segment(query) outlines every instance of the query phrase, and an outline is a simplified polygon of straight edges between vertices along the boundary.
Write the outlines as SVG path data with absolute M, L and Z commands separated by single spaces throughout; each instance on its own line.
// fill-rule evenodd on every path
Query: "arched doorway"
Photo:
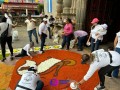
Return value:
M 92 19 L 96 17 L 100 19 L 100 24 L 105 23 L 109 24 L 108 25 L 108 32 L 104 39 L 104 42 L 111 41 L 113 41 L 115 37 L 117 31 L 118 32 L 120 29 L 120 12 L 119 14 L 120 10 L 120 0 L 88 0 L 87 6 L 86 19 L 86 23 L 85 27 L 86 25 L 85 30 L 88 32 L 90 32 L 90 28 L 91 24 L 90 23 Z

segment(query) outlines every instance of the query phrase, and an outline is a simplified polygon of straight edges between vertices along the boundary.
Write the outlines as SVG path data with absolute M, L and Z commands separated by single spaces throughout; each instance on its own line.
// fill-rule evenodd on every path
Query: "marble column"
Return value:
M 86 12 L 87 0 L 77 0 L 76 5 L 76 30 L 81 29 L 83 29 L 85 25 L 85 20 Z M 79 7 L 79 8 L 78 9 L 78 7 Z
M 57 17 L 61 17 L 61 13 L 63 12 L 63 0 L 57 0 L 57 7 L 56 5 L 57 11 Z

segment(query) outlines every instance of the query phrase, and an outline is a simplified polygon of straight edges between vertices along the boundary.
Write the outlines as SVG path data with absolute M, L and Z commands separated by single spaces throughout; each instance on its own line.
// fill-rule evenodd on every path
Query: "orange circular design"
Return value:
M 46 71 L 47 73 L 43 74 L 45 73 L 40 73 L 40 76 L 45 85 L 43 89 L 44 90 L 63 90 L 61 89 L 72 90 L 69 87 L 70 83 L 61 84 L 60 81 L 63 80 L 69 80 L 67 79 L 79 81 L 83 78 L 87 71 L 89 67 L 88 65 L 84 65 L 80 64 L 81 60 L 81 55 L 77 53 L 69 51 L 61 50 L 47 50 L 45 53 L 37 55 L 33 57 L 33 61 L 35 61 L 38 66 L 41 62 L 43 62 L 49 58 L 52 57 L 50 58 L 55 58 L 61 60 L 61 62 L 65 62 L 61 68 L 60 66 L 59 70 L 57 67 L 59 65 L 58 63 Z M 9 85 L 12 90 L 15 90 L 16 85 L 20 79 L 21 76 L 18 74 L 17 69 L 24 64 L 25 64 L 26 60 L 30 60 L 30 58 L 29 57 L 25 57 L 23 58 L 22 58 L 17 62 L 13 72 L 13 74 L 11 78 L 10 84 Z M 88 81 L 81 85 L 80 84 L 80 89 L 83 90 L 93 90 L 96 85 L 98 84 L 99 80 L 97 72 L 88 80 Z M 53 79 L 59 80 L 58 81 L 59 84 L 55 86 L 51 86 L 50 81 Z M 57 69 L 58 71 L 58 74 L 55 74 L 56 72 Z

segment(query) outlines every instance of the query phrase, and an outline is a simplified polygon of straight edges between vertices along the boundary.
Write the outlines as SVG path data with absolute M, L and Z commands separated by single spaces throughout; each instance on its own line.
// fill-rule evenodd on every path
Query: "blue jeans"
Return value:
M 119 71 L 119 67 L 117 68 L 113 71 L 113 77 L 118 77 Z M 120 48 L 115 48 L 115 51 L 119 53 L 120 55 Z
M 63 36 L 62 48 L 64 48 L 65 44 L 67 45 L 67 49 L 69 49 L 70 44 L 71 36 Z
M 38 39 L 36 31 L 36 28 L 35 28 L 32 30 L 28 31 L 29 40 L 31 43 L 32 39 L 32 34 L 33 34 L 36 40 L 36 43 L 38 43 Z
M 98 50 L 99 48 L 99 46 L 101 42 L 101 40 L 97 40 L 95 44 L 94 41 L 95 43 L 95 39 L 91 38 L 91 52 L 95 51 L 93 50 Z
M 87 36 L 82 36 L 84 37 L 80 37 L 76 38 L 78 39 L 78 49 L 81 49 L 82 51 L 83 47 L 82 47 L 85 42 L 85 40 Z
M 43 32 L 41 38 L 41 46 L 40 51 L 43 51 L 44 46 L 47 35 L 46 36 Z

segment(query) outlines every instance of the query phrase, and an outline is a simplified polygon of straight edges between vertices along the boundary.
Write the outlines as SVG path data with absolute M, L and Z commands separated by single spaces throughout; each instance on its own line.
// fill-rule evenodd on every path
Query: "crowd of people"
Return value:
M 63 30 L 61 36 L 63 40 L 61 46 L 62 46 L 61 49 L 64 49 L 66 45 L 66 50 L 69 50 L 70 48 L 70 43 L 74 38 L 74 45 L 77 45 L 77 50 L 79 51 L 83 51 L 83 45 L 90 45 L 91 43 L 91 51 L 90 55 L 87 54 L 83 54 L 82 57 L 82 64 L 90 64 L 90 67 L 87 73 L 81 81 L 77 83 L 78 85 L 83 83 L 89 79 L 92 76 L 95 71 L 99 69 L 98 73 L 100 80 L 100 87 L 96 90 L 100 90 L 105 88 L 104 81 L 105 83 L 105 77 L 106 73 L 110 78 L 112 76 L 118 78 L 118 75 L 120 62 L 119 58 L 120 58 L 120 37 L 120 32 L 117 33 L 114 42 L 114 46 L 115 50 L 109 50 L 109 52 L 107 52 L 102 49 L 99 50 L 99 46 L 103 39 L 103 37 L 106 33 L 107 35 L 107 24 L 97 24 L 99 23 L 99 19 L 98 18 L 94 18 L 91 23 L 92 24 L 90 33 L 89 38 L 87 32 L 83 30 L 74 30 L 74 28 L 72 20 L 69 18 L 67 18 L 63 21 L 61 20 L 63 24 Z M 28 15 L 28 17 L 25 21 L 25 22 L 27 26 L 27 30 L 29 38 L 29 44 L 27 44 L 22 48 L 21 53 L 15 56 L 16 57 L 30 56 L 32 59 L 32 55 L 29 52 L 31 48 L 32 48 L 34 52 L 34 43 L 32 39 L 32 33 L 34 36 L 37 44 L 39 44 L 39 42 L 38 38 L 40 38 L 40 47 L 39 54 L 40 54 L 44 53 L 43 46 L 44 48 L 47 36 L 49 36 L 49 39 L 53 39 L 52 38 L 53 33 L 52 30 L 54 27 L 55 20 L 52 15 L 48 19 L 48 15 L 45 15 L 42 21 L 39 26 L 39 30 L 37 35 L 35 24 L 37 23 L 35 19 L 31 18 L 31 15 Z M 13 60 L 13 54 L 12 39 L 12 35 L 11 33 L 13 28 L 17 26 L 17 23 L 15 24 L 12 23 L 12 15 L 9 14 L 11 13 L 5 13 L 5 14 L 0 24 L 0 42 L 2 53 L 3 58 L 2 61 L 3 63 L 6 59 L 5 52 L 5 46 L 7 42 L 11 55 L 11 60 Z M 17 90 L 17 88 L 21 88 L 19 84 L 22 81 L 20 81 L 17 86 L 19 86 L 15 89 Z M 34 70 L 30 68 L 28 71 L 34 71 Z M 47 31 L 49 31 L 49 35 L 47 35 Z M 36 81 L 37 82 L 40 80 Z M 43 84 L 42 85 L 43 87 Z

